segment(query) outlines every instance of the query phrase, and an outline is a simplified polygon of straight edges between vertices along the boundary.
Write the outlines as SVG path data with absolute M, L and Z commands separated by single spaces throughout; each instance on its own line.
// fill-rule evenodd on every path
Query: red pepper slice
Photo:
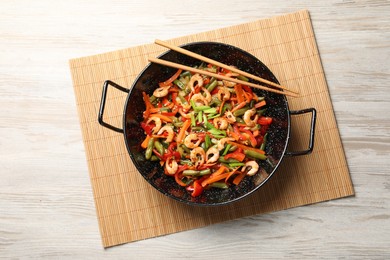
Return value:
M 200 180 L 195 180 L 197 181 L 194 181 L 192 185 L 191 185 L 186 188 L 188 191 L 192 191 L 191 195 L 192 197 L 196 197 L 202 194 L 203 192 L 203 188 L 200 182 L 198 181 Z
M 152 135 L 152 131 L 155 126 L 156 125 L 148 124 L 147 124 L 144 122 L 141 123 L 141 128 L 144 130 L 147 135 Z
M 231 153 L 226 154 L 224 157 L 225 160 L 229 160 L 227 159 L 231 158 L 235 159 L 241 162 L 245 159 L 245 154 L 243 153 L 241 148 L 238 148 L 237 150 Z
M 265 117 L 263 116 L 258 119 L 258 123 L 261 125 L 269 125 L 271 124 L 273 119 L 271 118 L 273 117 Z
M 257 145 L 257 141 L 253 134 L 250 130 L 248 130 L 241 128 L 240 130 L 245 133 L 249 136 L 249 139 L 253 148 L 254 147 Z

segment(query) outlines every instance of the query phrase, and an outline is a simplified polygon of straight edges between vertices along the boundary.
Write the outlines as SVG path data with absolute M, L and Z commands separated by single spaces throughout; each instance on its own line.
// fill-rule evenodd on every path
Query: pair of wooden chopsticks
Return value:
M 198 69 L 184 65 L 160 59 L 154 58 L 147 59 L 151 62 L 171 67 L 205 75 L 219 79 L 245 85 L 264 90 L 271 92 L 285 95 L 289 96 L 298 97 L 298 92 L 290 90 L 285 87 L 257 76 L 248 73 L 227 65 L 203 56 L 184 49 L 180 47 L 176 46 L 160 40 L 155 40 L 155 43 L 162 46 L 186 55 L 194 58 L 226 69 L 244 76 L 277 88 L 279 89 L 275 89 L 256 84 L 225 76 L 214 73 L 204 70 Z

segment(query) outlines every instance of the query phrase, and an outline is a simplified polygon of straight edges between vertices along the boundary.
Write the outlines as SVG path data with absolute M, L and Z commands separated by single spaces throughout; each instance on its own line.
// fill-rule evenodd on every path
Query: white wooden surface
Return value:
M 390 100 L 390 0 L 352 1 L 344 0 L 315 1 L 305 0 L 276 1 L 272 0 L 174 1 L 147 0 L 141 1 L 107 0 L 99 1 L 1 0 L 0 5 L 0 258 L 93 258 L 143 259 L 194 258 L 226 258 L 230 259 L 269 258 L 360 258 L 379 259 L 390 258 L 390 205 L 389 200 Z M 132 243 L 104 250 L 101 243 L 81 136 L 68 64 L 69 59 L 153 42 L 155 38 L 166 39 L 296 11 L 307 8 L 310 12 L 355 190 L 356 196 L 228 222 L 199 229 Z

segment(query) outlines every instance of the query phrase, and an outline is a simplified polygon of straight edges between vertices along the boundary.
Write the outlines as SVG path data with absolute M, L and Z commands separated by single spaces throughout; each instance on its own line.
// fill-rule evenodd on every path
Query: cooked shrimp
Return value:
M 223 129 L 227 129 L 228 125 L 228 120 L 222 117 L 216 117 L 218 118 L 214 118 L 213 121 L 214 126 L 218 129 L 225 130 Z
M 180 107 L 179 112 L 182 117 L 189 119 L 190 117 L 191 119 L 191 113 L 193 112 L 187 113 L 185 113 L 182 107 L 181 109 Z
M 249 169 L 247 173 L 247 175 L 252 176 L 258 172 L 259 168 L 259 166 L 256 161 L 250 161 L 246 162 L 244 167 L 242 169 L 243 171 L 247 170 L 248 167 Z
M 172 158 L 168 158 L 165 164 L 166 172 L 171 175 L 175 174 L 178 169 L 178 164 L 175 159 L 174 157 L 170 157 Z
M 187 86 L 189 86 L 190 87 L 192 92 L 194 92 L 195 91 L 194 86 L 196 82 L 199 87 L 202 87 L 203 85 L 203 80 L 202 76 L 198 74 L 194 74 L 191 78 L 190 81 L 189 81 Z
M 164 126 L 159 130 L 157 134 L 160 135 L 164 132 L 167 132 L 168 134 L 166 141 L 168 143 L 172 142 L 172 141 L 174 137 L 174 133 L 173 129 L 171 125 L 166 125 Z
M 202 91 L 205 95 L 204 96 L 206 101 L 209 103 L 211 102 L 212 98 L 210 93 L 206 88 L 202 87 Z
M 155 124 L 155 127 L 153 127 L 152 132 L 154 134 L 155 134 L 161 129 L 162 123 L 160 118 L 156 117 L 151 117 L 151 119 L 150 117 L 146 123 L 147 124 L 149 124 L 152 120 Z
M 201 102 L 203 104 L 201 105 L 206 105 L 206 107 L 209 103 L 206 99 L 201 93 L 196 93 L 198 94 L 194 94 L 191 98 L 191 100 L 193 100 L 198 106 Z
M 206 156 L 205 152 L 202 147 L 197 147 L 192 150 L 191 150 L 190 154 L 190 158 L 192 162 L 193 162 L 196 167 L 200 165 L 203 165 L 205 161 Z
M 225 87 L 220 87 L 217 94 L 217 98 L 221 101 L 225 100 L 229 100 L 231 95 L 229 90 Z
M 248 110 L 244 113 L 243 119 L 247 126 L 251 127 L 255 125 L 256 125 L 258 119 L 258 115 L 256 113 L 256 109 L 253 108 Z M 255 116 L 252 120 L 252 118 L 255 114 Z
M 216 162 L 219 158 L 219 151 L 214 145 L 213 147 L 209 148 L 206 153 L 206 157 L 207 161 L 206 163 L 211 163 Z
M 197 134 L 193 133 L 185 137 L 184 142 L 185 146 L 186 146 L 191 149 L 195 148 L 199 146 L 201 142 L 201 140 Z
M 227 81 L 228 80 L 223 80 L 223 85 L 227 87 L 233 87 L 237 84 L 235 82 Z
M 225 114 L 226 117 L 228 122 L 232 124 L 236 122 L 236 118 L 231 111 L 226 111 Z
M 165 86 L 167 87 L 160 87 L 156 89 L 153 93 L 154 96 L 157 97 L 163 97 L 167 95 L 168 95 L 170 86 Z
M 227 138 L 223 138 L 218 141 L 217 146 L 217 147 L 219 151 L 223 150 L 227 141 L 234 141 L 234 138 L 226 137 Z

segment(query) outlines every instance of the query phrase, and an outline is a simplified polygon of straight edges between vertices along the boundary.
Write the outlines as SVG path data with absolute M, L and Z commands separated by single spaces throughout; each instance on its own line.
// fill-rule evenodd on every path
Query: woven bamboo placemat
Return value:
M 109 79 L 129 88 L 138 74 L 148 63 L 147 58 L 156 56 L 167 50 L 154 44 L 149 44 L 97 55 L 70 60 L 70 66 L 84 143 L 103 246 L 108 247 L 124 243 L 196 228 L 219 222 L 246 216 L 285 209 L 302 205 L 353 195 L 354 192 L 337 126 L 308 11 L 304 10 L 299 12 L 174 39 L 168 42 L 178 45 L 195 41 L 215 41 L 231 44 L 250 52 L 266 64 L 282 84 L 301 93 L 300 98 L 289 98 L 290 110 L 316 107 L 318 114 L 314 151 L 311 155 L 286 158 L 280 166 L 276 175 L 253 195 L 230 205 L 209 208 L 184 205 L 164 196 L 149 185 L 136 170 L 130 159 L 125 146 L 123 135 L 107 129 L 98 124 L 97 118 L 103 82 Z M 123 110 L 126 94 L 113 90 L 108 93 L 105 115 L 105 120 L 114 125 L 121 126 Z M 307 147 L 310 116 L 293 116 L 290 150 Z

